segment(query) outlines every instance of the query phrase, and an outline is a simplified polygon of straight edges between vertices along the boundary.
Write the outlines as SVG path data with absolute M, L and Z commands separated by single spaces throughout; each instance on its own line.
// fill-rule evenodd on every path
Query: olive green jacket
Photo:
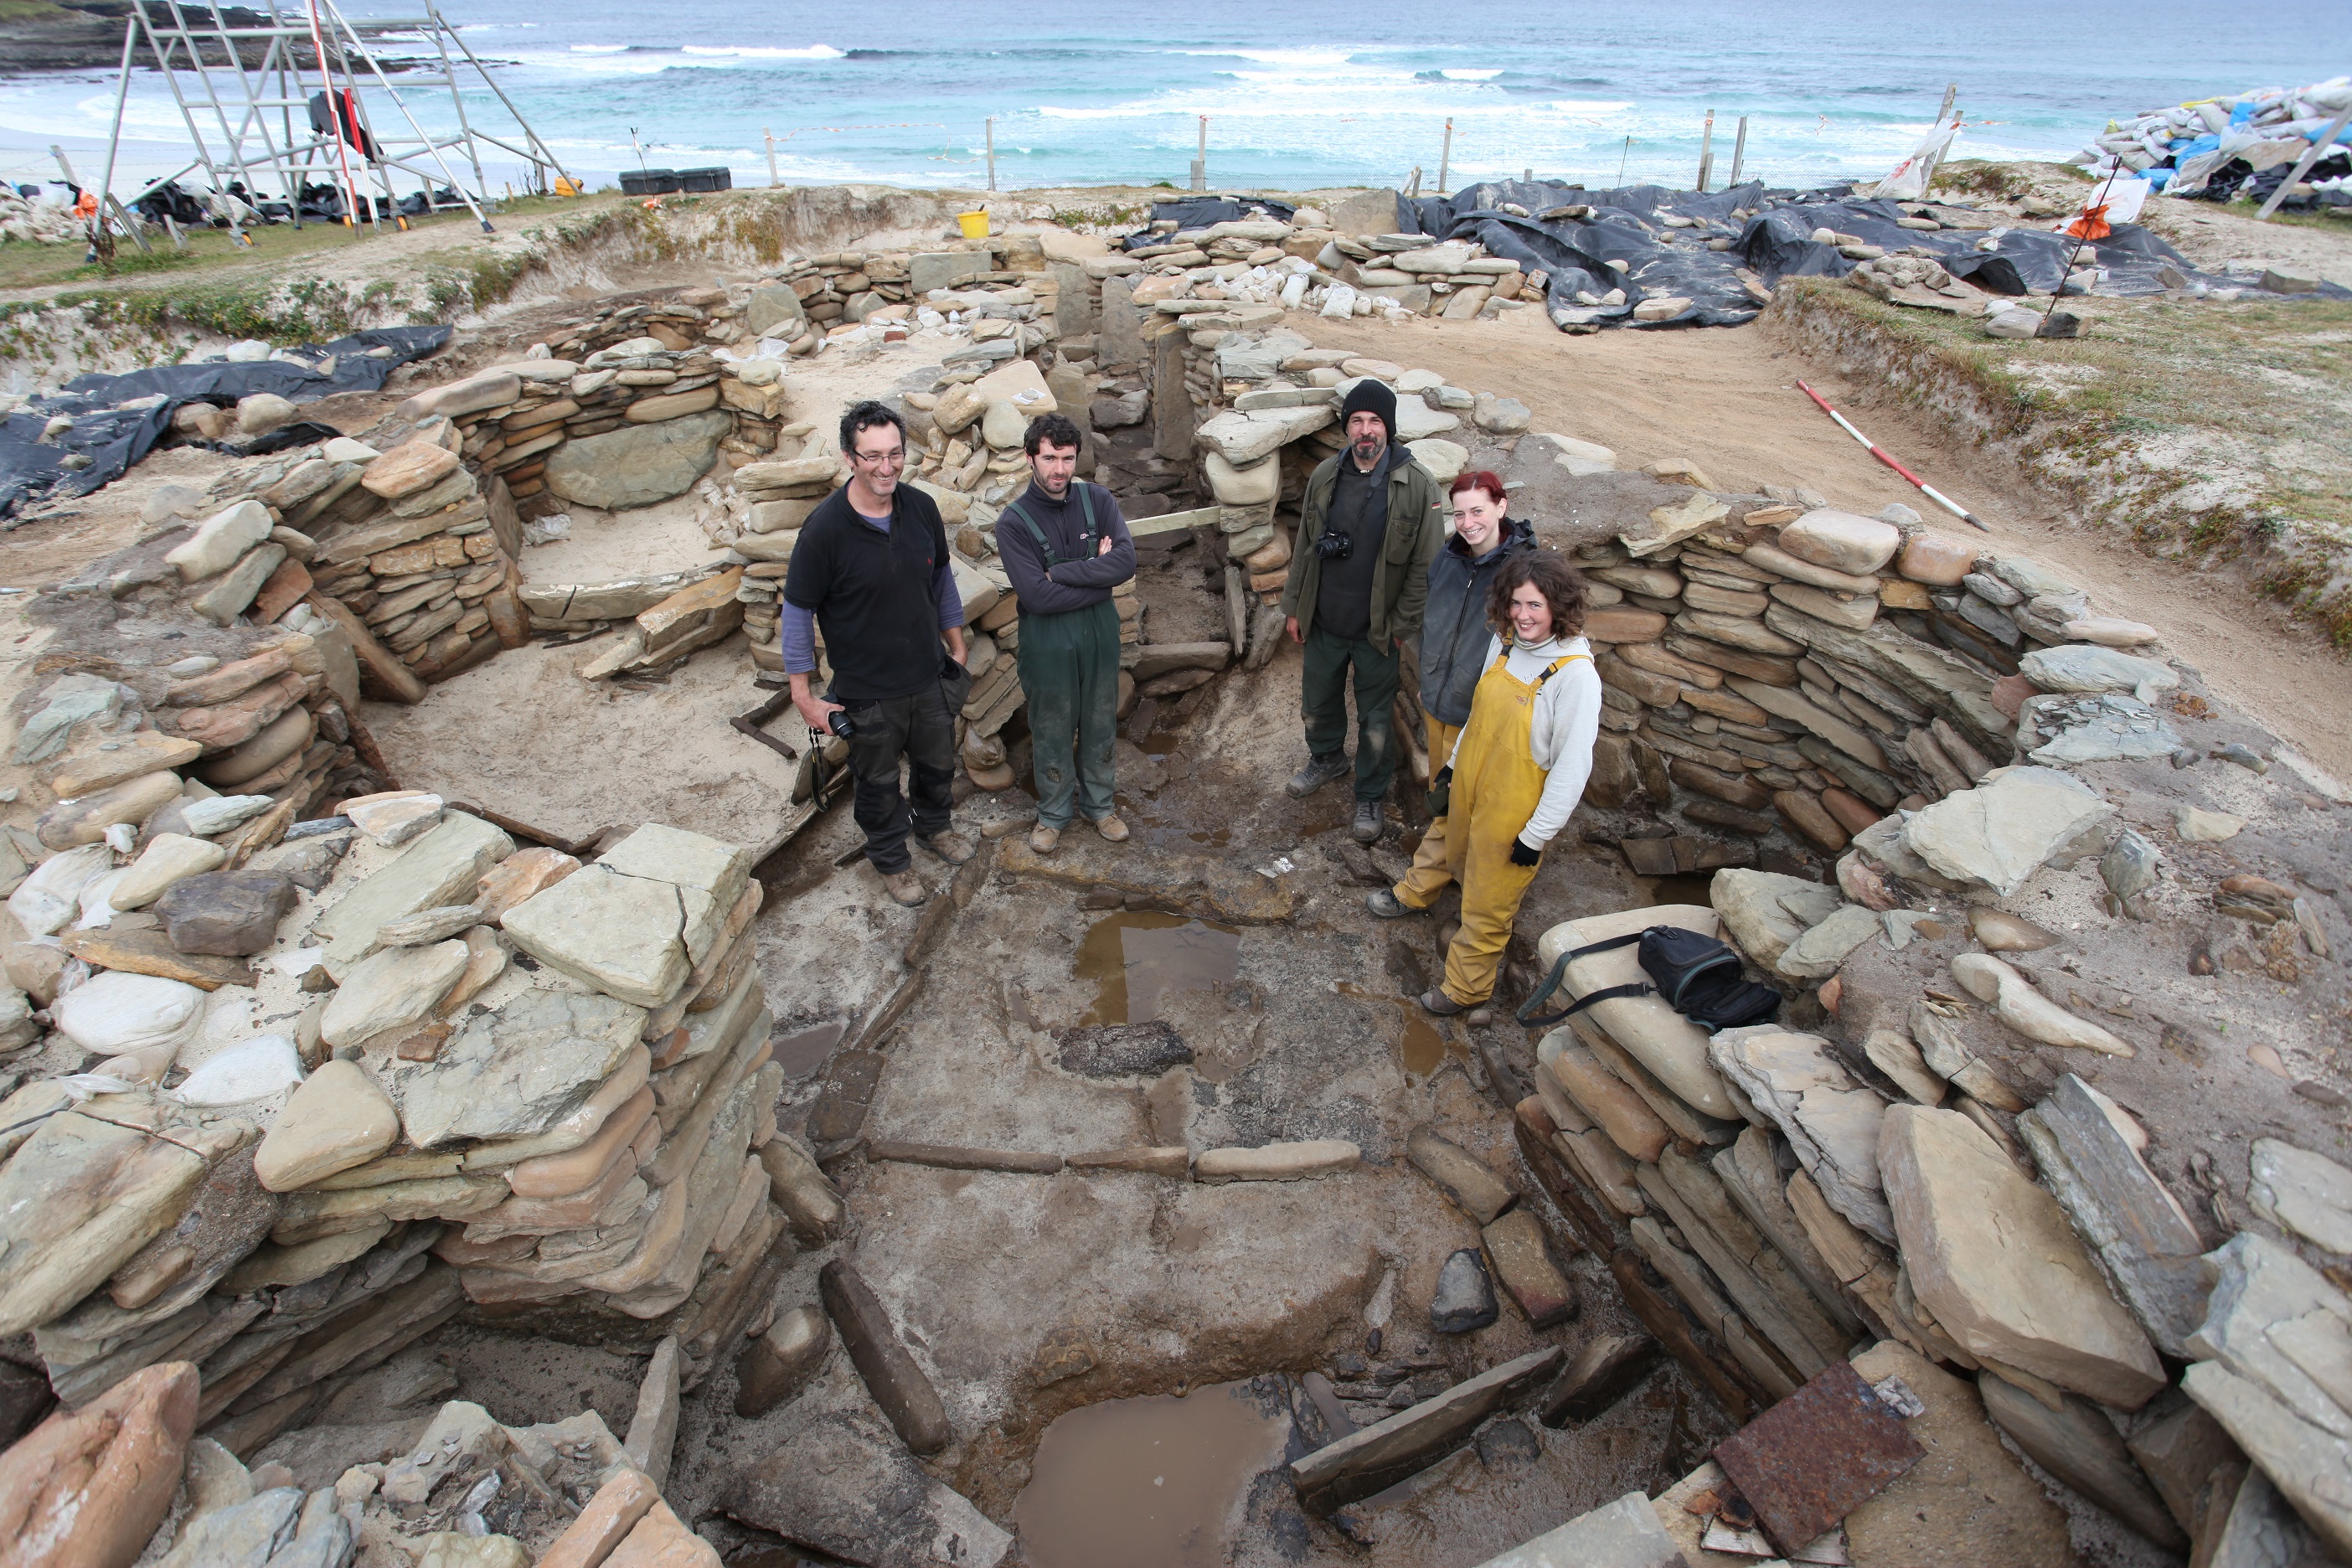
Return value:
M 1396 643 L 1418 638 L 1427 598 L 1429 566 L 1445 540 L 1444 498 L 1433 476 L 1400 445 L 1388 476 L 1390 510 L 1380 557 L 1374 570 L 1368 636 L 1374 647 L 1389 652 Z M 1281 605 L 1285 616 L 1297 617 L 1306 630 L 1317 604 L 1321 563 L 1314 544 L 1322 532 L 1340 463 L 1353 459 L 1344 449 L 1317 467 L 1307 482 L 1301 518 Z

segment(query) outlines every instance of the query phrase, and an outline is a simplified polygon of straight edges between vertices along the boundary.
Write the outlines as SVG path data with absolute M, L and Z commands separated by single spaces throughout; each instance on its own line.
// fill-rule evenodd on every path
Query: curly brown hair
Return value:
M 1580 572 L 1552 550 L 1539 548 L 1510 553 L 1496 573 L 1490 588 L 1487 608 L 1488 622 L 1507 645 L 1513 635 L 1507 611 L 1514 595 L 1521 585 L 1532 584 L 1544 596 L 1551 610 L 1554 637 L 1564 638 L 1580 635 L 1584 623 L 1588 598 L 1586 580 Z

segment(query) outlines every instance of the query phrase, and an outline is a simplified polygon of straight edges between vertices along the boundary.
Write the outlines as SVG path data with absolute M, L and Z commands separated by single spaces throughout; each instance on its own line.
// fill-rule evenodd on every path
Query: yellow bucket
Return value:
M 962 236 L 967 238 L 979 238 L 987 237 L 989 234 L 989 216 L 985 210 L 962 213 L 956 216 Z

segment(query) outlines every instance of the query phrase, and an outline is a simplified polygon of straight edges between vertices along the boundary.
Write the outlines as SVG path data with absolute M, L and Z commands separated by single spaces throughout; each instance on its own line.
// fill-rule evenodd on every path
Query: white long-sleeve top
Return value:
M 1566 826 L 1589 780 L 1601 708 L 1601 687 L 1586 639 L 1578 637 L 1524 648 L 1514 642 L 1509 653 L 1508 674 L 1524 682 L 1533 682 L 1551 663 L 1568 654 L 1583 656 L 1562 668 L 1539 688 L 1532 713 L 1529 742 L 1532 760 L 1548 773 L 1535 813 L 1517 837 L 1531 848 L 1541 849 Z M 1490 637 L 1483 666 L 1488 669 L 1504 652 L 1501 637 Z

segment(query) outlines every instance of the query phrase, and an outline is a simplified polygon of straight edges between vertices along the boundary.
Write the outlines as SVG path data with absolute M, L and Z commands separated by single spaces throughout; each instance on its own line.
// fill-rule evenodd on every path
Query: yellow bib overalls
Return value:
M 1480 679 L 1455 756 L 1446 829 L 1447 866 L 1462 890 L 1460 927 L 1448 951 L 1442 989 L 1452 1001 L 1468 1007 L 1485 1004 L 1492 994 L 1518 907 L 1538 868 L 1511 862 L 1512 845 L 1537 808 L 1549 771 L 1536 764 L 1531 752 L 1532 715 L 1538 693 L 1553 674 L 1584 655 L 1566 655 L 1555 660 L 1532 681 L 1522 681 L 1509 674 L 1507 649 Z

